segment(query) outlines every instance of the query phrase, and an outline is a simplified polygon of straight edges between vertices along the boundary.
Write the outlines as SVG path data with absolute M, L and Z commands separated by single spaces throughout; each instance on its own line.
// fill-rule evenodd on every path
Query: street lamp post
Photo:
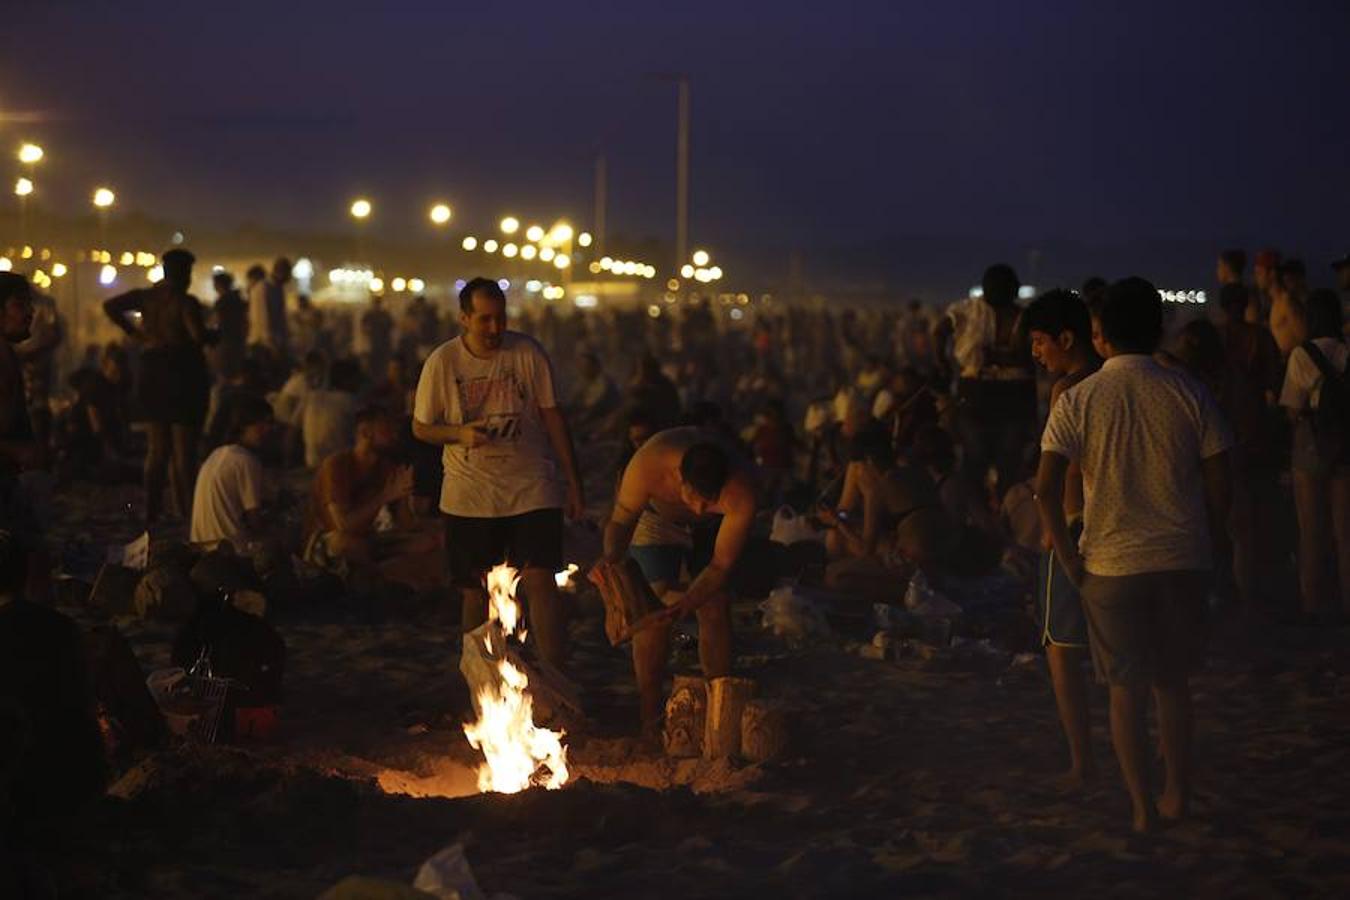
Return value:
M 116 200 L 116 195 L 112 190 L 106 187 L 97 187 L 92 196 L 92 204 L 96 208 L 99 224 L 99 234 L 100 246 L 105 246 L 107 241 L 106 235 L 109 212 Z
M 349 210 L 350 214 L 356 223 L 356 248 L 357 262 L 363 261 L 364 255 L 363 241 L 364 237 L 364 224 L 374 210 L 370 200 L 363 198 L 358 198 L 351 203 Z
M 45 152 L 41 146 L 30 142 L 26 142 L 20 146 L 17 155 L 18 160 L 24 168 L 25 175 L 17 180 L 14 193 L 19 197 L 21 241 L 25 246 L 28 242 L 28 197 L 34 192 L 34 182 L 33 178 L 35 167 L 45 156 Z

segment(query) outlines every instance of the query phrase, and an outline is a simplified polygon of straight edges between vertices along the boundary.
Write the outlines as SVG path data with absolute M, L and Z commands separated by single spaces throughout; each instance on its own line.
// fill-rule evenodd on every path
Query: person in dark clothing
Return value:
M 144 345 L 138 391 L 142 413 L 149 427 L 149 442 L 144 471 L 146 525 L 156 523 L 161 511 L 163 489 L 168 478 L 179 516 L 189 516 L 197 463 L 197 444 L 208 406 L 209 380 L 203 350 L 207 335 L 200 301 L 188 292 L 195 257 L 184 249 L 166 251 L 162 258 L 164 276 L 161 282 L 149 288 L 134 290 L 105 301 L 105 314 L 130 337 Z
M 214 323 L 219 336 L 215 349 L 215 366 L 218 377 L 225 379 L 231 377 L 242 364 L 246 350 L 248 321 L 248 307 L 240 291 L 234 287 L 234 276 L 228 272 L 221 271 L 214 274 L 213 283 L 217 296 L 213 309 Z
M 673 383 L 661 370 L 660 361 L 648 353 L 640 359 L 637 371 L 628 388 L 626 407 L 645 409 L 656 418 L 661 429 L 672 427 L 680 420 L 681 404 L 678 391 Z

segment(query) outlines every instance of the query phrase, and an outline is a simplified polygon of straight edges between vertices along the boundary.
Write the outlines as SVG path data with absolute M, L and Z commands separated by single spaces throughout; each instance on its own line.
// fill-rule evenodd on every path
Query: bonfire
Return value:
M 470 745 L 484 754 L 485 762 L 478 768 L 478 789 L 483 792 L 516 793 L 537 785 L 558 790 L 569 778 L 563 732 L 537 727 L 533 720 L 533 703 L 525 670 L 511 660 L 510 642 L 523 643 L 527 634 L 521 627 L 521 608 L 515 597 L 519 579 L 517 570 L 501 564 L 488 573 L 486 583 L 489 596 L 489 621 L 465 637 L 465 641 L 481 640 L 486 657 L 495 664 L 495 677 L 482 682 L 475 697 L 478 719 L 463 728 Z

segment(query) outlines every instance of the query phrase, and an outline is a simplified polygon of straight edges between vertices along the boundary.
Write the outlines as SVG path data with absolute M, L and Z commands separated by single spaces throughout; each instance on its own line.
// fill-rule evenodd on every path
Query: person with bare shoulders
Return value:
M 752 465 L 729 449 L 715 436 L 699 428 L 681 427 L 658 432 L 638 448 L 623 473 L 611 518 L 604 531 L 604 560 L 616 564 L 629 555 L 637 562 L 657 596 L 680 617 L 694 612 L 698 619 L 700 664 L 707 679 L 731 674 L 731 631 L 729 613 L 729 578 L 747 543 L 757 508 L 757 485 Z M 663 703 L 662 685 L 670 638 L 669 621 L 640 631 L 633 638 L 633 654 L 644 732 L 654 728 L 661 718 Z M 697 533 L 716 523 L 711 553 Z M 598 583 L 599 571 L 593 571 L 590 578 Z M 684 586 L 683 573 L 693 579 Z
M 1045 650 L 1061 724 L 1069 743 L 1071 765 L 1065 779 L 1067 787 L 1078 787 L 1095 775 L 1096 767 L 1091 749 L 1087 685 L 1082 666 L 1088 645 L 1087 624 L 1078 590 L 1070 580 L 1043 531 L 1045 546 L 1038 569 L 1036 597 L 1041 621 L 1041 641 Z M 1051 409 L 1067 390 L 1099 370 L 1100 361 L 1093 349 L 1091 316 L 1082 299 L 1069 291 L 1057 290 L 1041 295 L 1025 310 L 1024 321 L 1034 358 L 1056 379 L 1051 391 Z M 1071 540 L 1076 542 L 1082 533 L 1083 489 L 1082 470 L 1077 461 L 1068 464 L 1064 484 L 1064 513 L 1069 524 Z
M 441 544 L 440 535 L 421 526 L 412 509 L 413 475 L 411 466 L 400 464 L 396 457 L 400 442 L 399 421 L 388 409 L 370 405 L 356 414 L 355 447 L 329 455 L 321 464 L 314 479 L 306 553 L 306 560 L 344 575 L 351 566 L 372 566 L 390 580 L 416 585 L 425 581 L 424 562 L 436 560 Z
M 159 519 L 165 480 L 169 482 L 178 516 L 190 517 L 197 467 L 197 446 L 206 416 L 210 390 L 209 377 L 203 349 L 208 337 L 201 302 L 189 292 L 195 258 L 189 251 L 175 247 L 162 255 L 163 280 L 148 288 L 136 289 L 104 301 L 104 311 L 111 321 L 143 346 L 138 392 L 142 413 L 148 426 L 148 448 L 144 466 L 145 518 L 148 527 Z

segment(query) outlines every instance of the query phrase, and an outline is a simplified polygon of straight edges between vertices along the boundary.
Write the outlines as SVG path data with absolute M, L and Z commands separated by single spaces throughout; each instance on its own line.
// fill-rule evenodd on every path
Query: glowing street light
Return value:
M 591 246 L 593 239 L 592 235 L 588 232 L 581 232 L 577 237 L 577 244 L 583 248 Z
M 502 248 L 502 253 L 505 258 L 513 258 L 517 256 L 519 249 L 515 243 L 507 242 Z
M 560 253 L 561 254 L 556 254 L 553 260 L 555 267 L 561 270 L 568 268 L 570 264 L 570 258 L 568 254 Z
M 710 259 L 709 254 L 703 250 L 696 250 L 691 257 L 694 265 L 698 267 L 702 267 L 707 266 Z
M 550 262 L 555 258 L 556 252 L 550 247 L 545 247 L 540 249 L 538 255 L 540 260 L 544 262 Z
M 447 204 L 439 203 L 432 206 L 429 212 L 429 217 L 431 222 L 436 225 L 443 225 L 449 222 L 452 217 L 452 210 Z
M 42 147 L 33 143 L 24 143 L 20 148 L 18 152 L 18 160 L 25 165 L 33 165 L 39 162 L 45 155 Z
M 505 234 L 509 235 L 514 234 L 519 230 L 520 224 L 518 219 L 512 216 L 507 216 L 500 221 L 500 230 Z
M 94 192 L 92 198 L 92 202 L 95 207 L 99 209 L 106 209 L 112 206 L 116 200 L 116 195 L 112 190 L 106 187 L 99 187 Z
M 99 277 L 100 284 L 104 286 L 109 286 L 116 280 L 117 274 L 117 270 L 112 264 L 104 264 L 100 270 Z
M 20 197 L 26 197 L 32 194 L 34 190 L 34 184 L 32 180 L 26 177 L 19 177 L 15 183 L 14 193 Z
M 538 248 L 532 244 L 525 244 L 520 249 L 520 254 L 521 258 L 528 261 L 535 259 L 538 253 Z
M 471 235 L 464 238 L 461 243 L 462 248 L 466 251 L 472 251 L 476 249 L 478 242 L 474 236 Z
M 494 239 L 488 239 L 483 244 L 483 250 L 488 253 L 495 253 L 498 248 L 498 242 Z
M 686 263 L 680 268 L 680 276 L 686 279 L 693 278 L 695 274 L 695 267 L 691 264 Z
M 536 224 L 529 226 L 526 232 L 526 238 L 532 242 L 537 242 L 543 239 L 545 235 L 544 229 L 540 226 Z
M 373 207 L 369 200 L 363 198 L 359 198 L 350 205 L 350 213 L 352 217 L 358 220 L 363 220 L 367 218 L 371 215 Z
M 564 221 L 556 224 L 553 229 L 550 236 L 554 243 L 565 243 L 572 240 L 574 233 L 572 226 Z

